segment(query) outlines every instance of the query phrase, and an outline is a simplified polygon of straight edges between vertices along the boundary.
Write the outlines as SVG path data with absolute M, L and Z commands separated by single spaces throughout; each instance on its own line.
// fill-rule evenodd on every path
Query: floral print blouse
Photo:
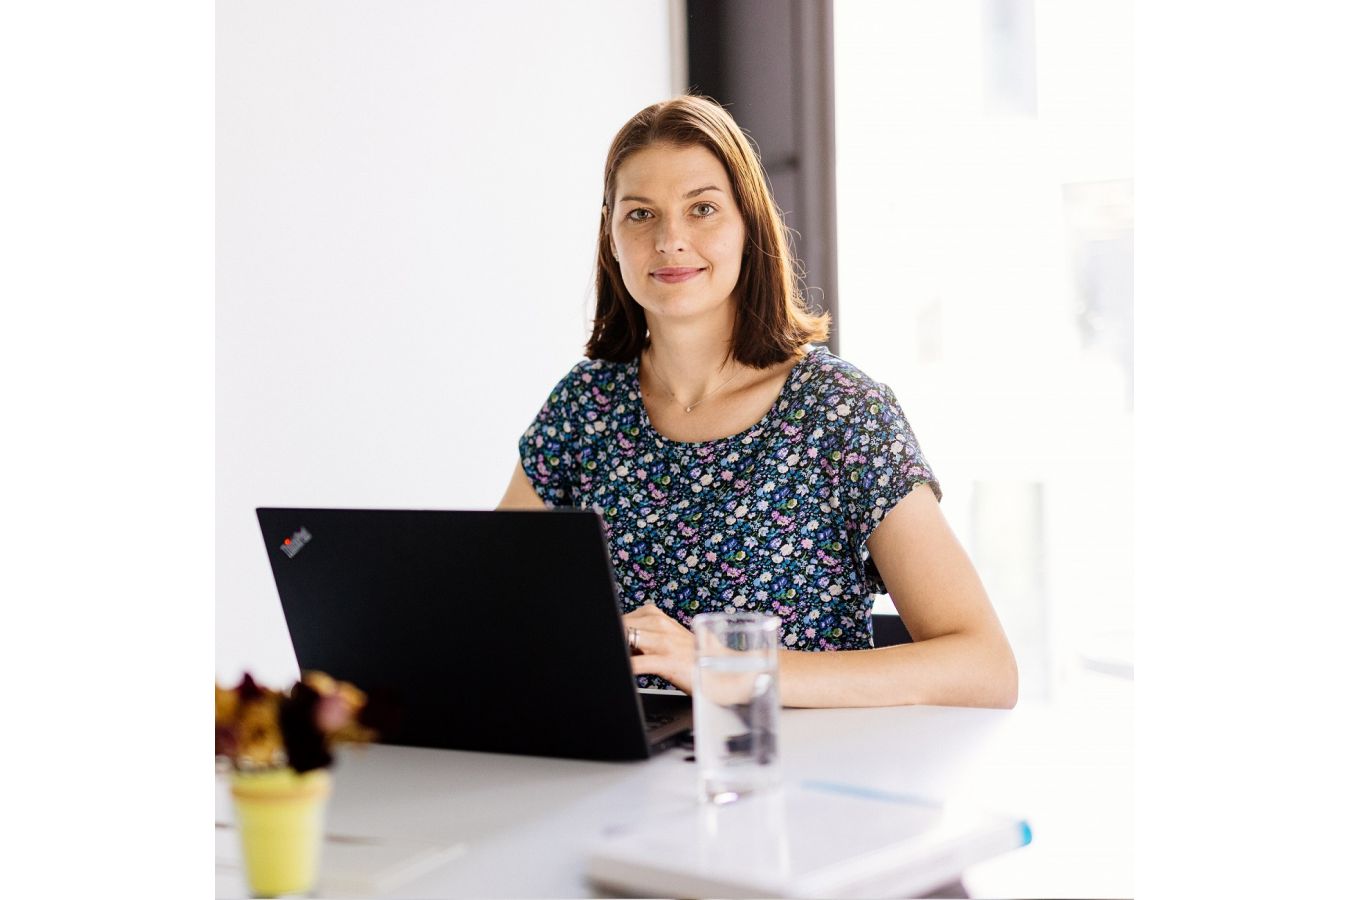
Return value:
M 941 491 L 891 390 L 822 348 L 813 346 L 789 374 L 778 400 L 760 421 L 739 434 L 703 442 L 679 442 L 664 437 L 651 425 L 639 389 L 638 364 L 585 359 L 560 381 L 518 442 L 524 471 L 547 505 L 592 508 L 601 512 L 625 613 L 650 601 L 688 627 L 697 613 L 723 610 L 771 613 L 780 617 L 782 647 L 804 650 L 862 649 L 872 647 L 871 595 L 885 590 L 865 543 L 881 519 L 918 484 L 929 483 L 940 498 Z M 638 682 L 663 687 L 661 679 L 643 677 Z

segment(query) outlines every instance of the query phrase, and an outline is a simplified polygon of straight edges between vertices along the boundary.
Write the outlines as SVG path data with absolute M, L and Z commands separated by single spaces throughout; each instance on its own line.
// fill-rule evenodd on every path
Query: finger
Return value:
M 666 667 L 661 664 L 660 661 L 644 655 L 640 655 L 631 657 L 632 667 L 632 673 L 635 675 L 656 675 L 664 677 Z
M 687 666 L 682 666 L 679 660 L 664 654 L 633 656 L 630 661 L 634 675 L 654 675 L 662 678 L 680 690 L 690 694 L 692 670 Z
M 640 647 L 640 630 L 630 627 L 626 631 L 626 635 L 627 645 L 631 656 L 641 655 L 644 651 Z
M 666 677 L 674 669 L 675 661 L 671 656 L 654 650 L 649 650 L 630 657 L 631 666 L 634 674 L 654 674 Z
M 648 656 L 659 655 L 669 650 L 671 643 L 661 632 L 660 628 L 644 626 L 634 626 L 638 634 L 633 642 L 636 652 Z
M 659 632 L 655 630 L 649 630 L 640 632 L 638 644 L 644 655 L 657 656 L 667 653 L 670 648 L 670 642 Z

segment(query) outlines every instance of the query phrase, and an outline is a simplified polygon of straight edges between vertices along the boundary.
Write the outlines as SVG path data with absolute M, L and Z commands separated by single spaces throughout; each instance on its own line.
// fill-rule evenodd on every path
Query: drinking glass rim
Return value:
M 742 625 L 759 628 L 778 628 L 781 624 L 781 618 L 777 615 L 753 612 L 735 612 L 717 611 L 713 612 L 700 613 L 693 617 L 692 623 L 695 627 L 701 621 L 710 626 Z

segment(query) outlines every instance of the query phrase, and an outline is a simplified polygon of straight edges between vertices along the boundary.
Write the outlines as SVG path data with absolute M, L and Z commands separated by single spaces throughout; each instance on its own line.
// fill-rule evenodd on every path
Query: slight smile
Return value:
M 695 267 L 664 267 L 653 271 L 652 276 L 658 281 L 664 283 L 680 283 L 691 279 L 705 270 Z

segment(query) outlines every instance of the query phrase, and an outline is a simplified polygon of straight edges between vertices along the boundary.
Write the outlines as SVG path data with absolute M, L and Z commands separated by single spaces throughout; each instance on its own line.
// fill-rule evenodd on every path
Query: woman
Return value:
M 699 612 L 727 609 L 771 613 L 781 617 L 780 697 L 787 706 L 953 705 L 1011 707 L 1017 700 L 1017 672 L 1013 654 L 977 575 L 939 510 L 940 490 L 891 391 L 820 347 L 829 319 L 805 309 L 784 228 L 758 158 L 740 129 L 720 105 L 689 95 L 643 109 L 616 135 L 607 158 L 598 248 L 597 313 L 585 360 L 564 377 L 519 442 L 520 460 L 500 507 L 588 506 L 602 511 L 628 625 L 638 635 L 632 670 L 690 691 L 695 657 L 690 621 Z M 888 590 L 914 643 L 872 649 L 872 594 Z

